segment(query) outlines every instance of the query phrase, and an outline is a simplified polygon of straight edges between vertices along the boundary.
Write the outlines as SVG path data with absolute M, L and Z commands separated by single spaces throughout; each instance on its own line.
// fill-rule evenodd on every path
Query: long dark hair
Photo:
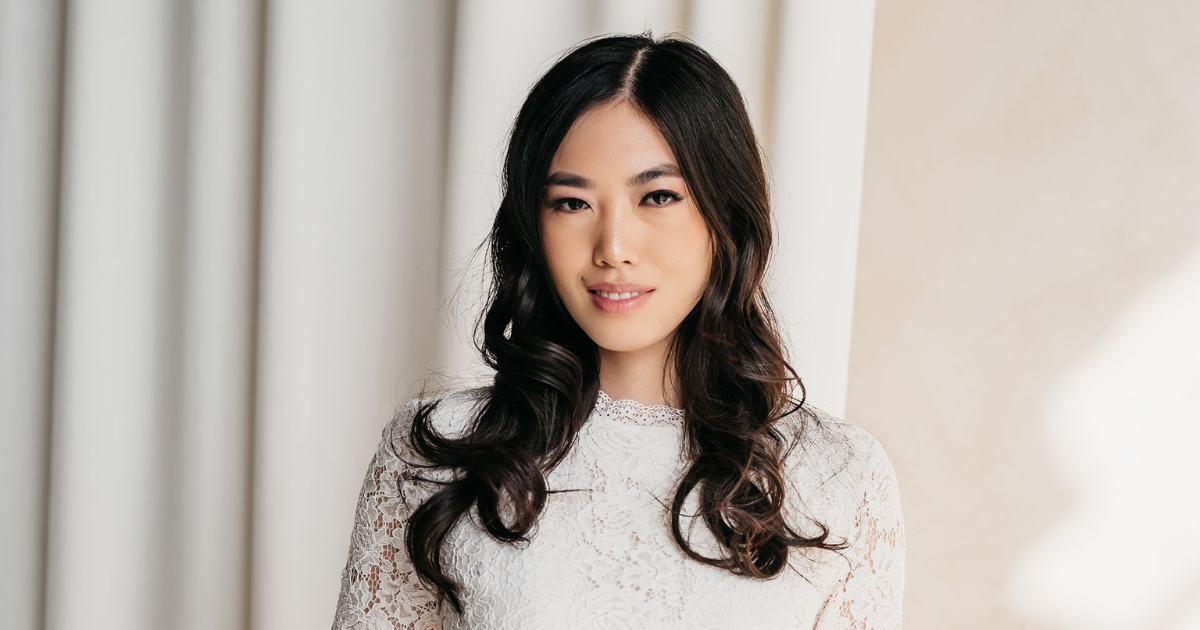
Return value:
M 670 504 L 672 536 L 691 559 L 763 580 L 784 570 L 791 546 L 843 550 L 846 543 L 827 544 L 828 528 L 820 524 L 821 535 L 806 539 L 784 521 L 784 438 L 775 424 L 790 413 L 814 415 L 804 404 L 803 384 L 787 359 L 762 283 L 772 243 L 769 196 L 763 157 L 736 83 L 707 52 L 685 39 L 644 34 L 593 38 L 569 51 L 534 84 L 513 125 L 503 169 L 503 197 L 488 238 L 492 282 L 486 308 L 477 324 L 475 343 L 486 364 L 496 372 L 492 384 L 475 390 L 483 400 L 464 433 L 450 438 L 431 429 L 428 419 L 439 400 L 428 403 L 416 413 L 407 438 L 426 466 L 458 471 L 409 516 L 405 544 L 419 578 L 461 614 L 460 586 L 442 568 L 442 546 L 453 527 L 473 505 L 489 535 L 506 543 L 525 541 L 548 499 L 545 475 L 566 456 L 599 397 L 597 346 L 574 321 L 557 295 L 543 254 L 540 219 L 541 197 L 551 159 L 575 119 L 589 107 L 623 98 L 652 119 L 670 146 L 714 241 L 712 271 L 702 298 L 677 329 L 668 349 L 685 418 L 686 451 L 689 462 Z M 699 515 L 728 553 L 712 559 L 694 551 L 680 528 L 680 510 L 693 490 L 699 490 Z M 789 392 L 792 381 L 802 388 L 799 402 Z M 511 524 L 501 518 L 502 501 L 511 515 Z

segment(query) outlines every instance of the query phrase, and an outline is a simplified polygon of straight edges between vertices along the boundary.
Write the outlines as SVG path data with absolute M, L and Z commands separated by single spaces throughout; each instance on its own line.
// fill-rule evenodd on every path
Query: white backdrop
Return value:
M 769 150 L 779 231 L 770 284 L 812 402 L 840 414 L 845 402 L 874 3 L 870 1 L 645 1 L 407 2 L 81 1 L 64 3 L 0 0 L 0 502 L 0 628 L 324 628 L 331 622 L 359 484 L 382 426 L 430 369 L 467 382 L 485 377 L 471 349 L 469 326 L 479 308 L 480 259 L 468 256 L 486 233 L 498 199 L 500 154 L 510 122 L 530 84 L 562 50 L 586 37 L 614 31 L 686 31 L 730 69 L 746 94 L 760 138 Z

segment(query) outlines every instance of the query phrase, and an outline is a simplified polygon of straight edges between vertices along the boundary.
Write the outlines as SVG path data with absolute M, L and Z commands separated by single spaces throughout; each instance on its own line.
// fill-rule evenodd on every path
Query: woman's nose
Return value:
M 637 263 L 636 248 L 639 230 L 633 209 L 629 207 L 628 202 L 621 201 L 608 205 L 601 211 L 596 244 L 594 251 L 594 262 L 599 266 L 606 264 L 612 266 Z

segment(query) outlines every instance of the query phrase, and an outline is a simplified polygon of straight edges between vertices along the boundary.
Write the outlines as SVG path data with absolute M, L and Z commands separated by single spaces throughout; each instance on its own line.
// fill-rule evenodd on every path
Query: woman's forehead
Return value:
M 651 169 L 665 165 L 678 169 L 674 154 L 666 140 L 651 119 L 626 101 L 605 104 L 589 109 L 579 116 L 560 144 L 552 159 L 547 175 L 562 170 L 587 179 L 597 178 L 626 180 Z

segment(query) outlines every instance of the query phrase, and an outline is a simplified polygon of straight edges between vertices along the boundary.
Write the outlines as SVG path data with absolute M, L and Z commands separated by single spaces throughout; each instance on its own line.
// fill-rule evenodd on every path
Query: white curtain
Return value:
M 436 369 L 454 386 L 487 379 L 472 351 L 469 328 L 480 305 L 482 257 L 469 257 L 487 231 L 498 200 L 499 164 L 506 132 L 528 86 L 562 50 L 584 38 L 606 32 L 685 31 L 729 68 L 746 94 L 754 122 L 770 155 L 779 233 L 770 282 L 812 401 L 837 413 L 844 408 L 874 3 L 869 0 L 499 2 L 159 0 L 39 2 L 0 0 L 0 605 L 0 628 L 325 628 L 332 618 L 358 488 L 380 429 L 419 378 Z

